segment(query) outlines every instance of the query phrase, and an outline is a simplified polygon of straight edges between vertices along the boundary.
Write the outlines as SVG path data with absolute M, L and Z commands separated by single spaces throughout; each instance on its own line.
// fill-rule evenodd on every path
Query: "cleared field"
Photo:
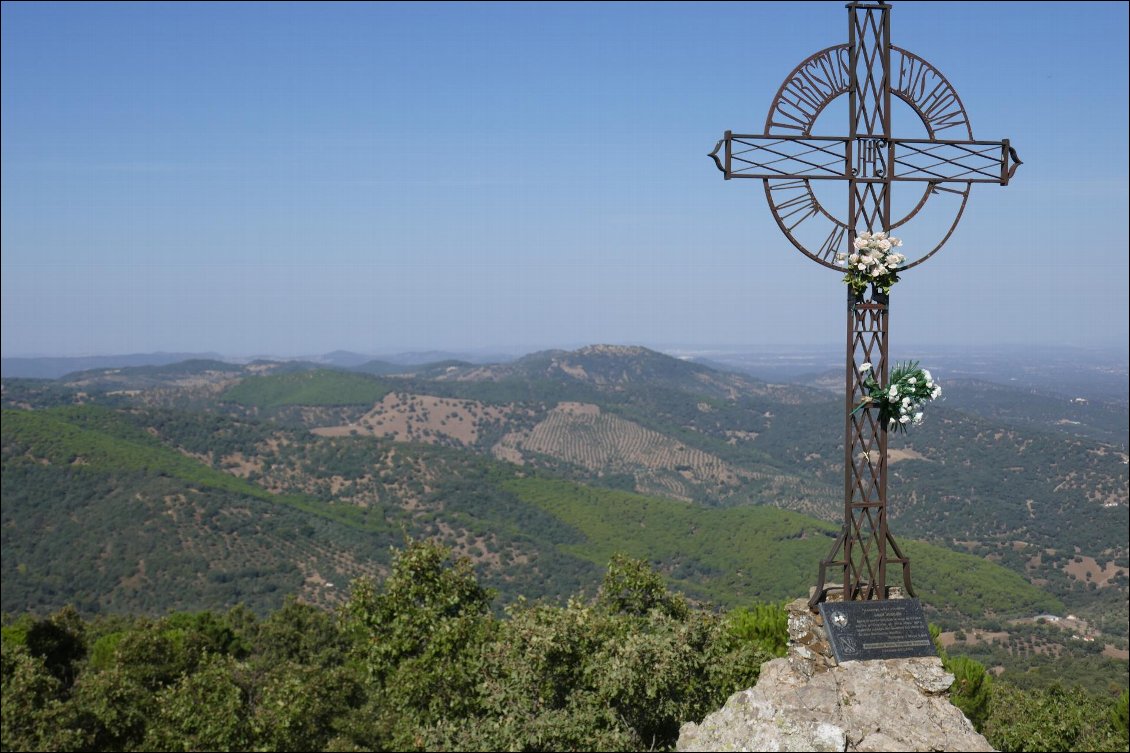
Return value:
M 1090 556 L 1077 555 L 1077 557 L 1064 566 L 1064 571 L 1077 580 L 1084 582 L 1094 582 L 1099 589 L 1110 584 L 1118 576 L 1127 574 L 1127 569 L 1119 566 L 1113 561 L 1109 561 L 1104 564 L 1099 563 L 1096 559 Z
M 370 410 L 353 423 L 312 429 L 313 433 L 323 436 L 371 435 L 401 441 L 471 445 L 476 443 L 485 424 L 504 421 L 511 412 L 511 408 L 489 405 L 473 400 L 439 397 L 398 392 L 388 394 Z

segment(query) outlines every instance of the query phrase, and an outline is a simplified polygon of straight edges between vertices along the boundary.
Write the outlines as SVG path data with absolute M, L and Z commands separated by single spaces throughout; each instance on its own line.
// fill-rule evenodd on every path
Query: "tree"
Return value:
M 285 663 L 326 667 L 338 666 L 344 662 L 349 643 L 346 635 L 331 615 L 316 607 L 301 603 L 290 596 L 281 608 L 272 613 L 256 627 L 254 634 L 254 652 L 250 660 L 257 667 L 270 668 Z
M 610 565 L 602 593 L 594 605 L 574 598 L 564 608 L 520 602 L 509 609 L 509 618 L 499 624 L 492 641 L 484 645 L 483 673 L 476 720 L 446 719 L 426 742 L 428 747 L 446 749 L 580 749 L 629 750 L 669 748 L 674 745 L 682 722 L 701 719 L 735 691 L 754 684 L 762 662 L 771 657 L 750 642 L 737 639 L 717 616 L 688 608 L 683 597 L 668 592 L 657 574 L 645 562 L 617 556 Z
M 407 547 L 395 556 L 391 573 L 379 594 L 370 578 L 356 581 L 345 609 L 347 629 L 354 642 L 354 651 L 368 675 L 371 693 L 368 705 L 355 718 L 350 730 L 362 747 L 418 748 L 424 744 L 419 732 L 445 719 L 467 717 L 474 707 L 475 690 L 480 674 L 478 670 L 482 644 L 494 624 L 488 612 L 492 594 L 477 583 L 468 559 L 452 560 L 450 550 L 435 541 L 409 541 Z
M 641 616 L 647 615 L 653 608 L 674 619 L 686 618 L 689 609 L 685 599 L 681 594 L 673 594 L 668 591 L 662 577 L 643 560 L 634 559 L 617 553 L 611 559 L 598 596 L 598 604 L 609 611 Z
M 317 666 L 284 662 L 260 679 L 251 723 L 258 749 L 276 751 L 302 751 L 325 750 L 338 731 L 339 719 L 347 710 L 360 706 L 364 699 L 362 684 L 354 671 L 345 667 L 324 668 Z
M 211 655 L 205 657 L 197 671 L 185 675 L 175 684 L 158 693 L 156 701 L 156 713 L 147 730 L 144 745 L 146 749 L 170 751 L 221 750 L 247 750 L 252 740 L 249 722 L 248 693 L 233 679 L 238 663 L 231 656 Z
M 69 606 L 63 608 L 46 619 L 33 621 L 26 629 L 25 645 L 31 654 L 42 658 L 46 669 L 68 688 L 73 683 L 76 672 L 76 664 L 86 655 L 85 635 L 85 624 L 74 608 Z
M 4 640 L 0 653 L 0 742 L 4 750 L 80 750 L 86 747 L 84 739 L 71 722 L 70 710 L 64 702 L 64 690 L 62 682 L 48 669 L 43 658 L 31 654 L 26 647 L 10 640 Z
M 989 714 L 992 691 L 992 683 L 991 678 L 984 665 L 974 659 L 959 657 L 944 657 L 944 667 L 956 677 L 950 689 L 950 699 L 974 725 L 978 731 L 982 731 Z

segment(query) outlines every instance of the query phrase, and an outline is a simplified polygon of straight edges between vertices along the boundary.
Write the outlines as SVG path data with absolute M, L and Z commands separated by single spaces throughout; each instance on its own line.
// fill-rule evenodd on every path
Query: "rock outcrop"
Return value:
M 848 662 L 838 666 L 827 642 L 819 616 L 811 614 L 804 599 L 789 604 L 789 656 L 764 664 L 756 687 L 733 694 L 722 709 L 706 717 L 701 724 L 688 723 L 682 726 L 677 751 L 990 751 L 994 750 L 947 697 L 953 679 L 937 657 Z

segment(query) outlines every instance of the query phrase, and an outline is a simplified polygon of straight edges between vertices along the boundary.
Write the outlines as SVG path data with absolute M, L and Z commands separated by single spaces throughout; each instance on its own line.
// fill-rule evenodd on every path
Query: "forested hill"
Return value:
M 778 601 L 804 591 L 816 563 L 835 535 L 835 526 L 769 506 L 712 508 L 525 473 L 507 464 L 449 449 L 357 439 L 309 437 L 242 420 L 211 416 L 204 427 L 183 415 L 152 409 L 123 411 L 89 406 L 3 412 L 5 610 L 54 609 L 71 602 L 88 612 L 220 608 L 241 601 L 259 609 L 278 606 L 284 596 L 296 593 L 315 603 L 333 603 L 353 578 L 378 573 L 399 533 L 446 536 L 475 560 L 504 597 L 557 597 L 586 587 L 614 554 L 625 553 L 659 562 L 670 581 L 692 595 L 728 607 L 754 600 Z M 923 543 L 910 549 L 934 564 L 922 577 L 936 608 L 950 614 L 1016 616 L 1064 609 L 1061 603 L 997 564 Z M 277 444 L 278 453 L 257 461 L 269 469 L 254 480 L 219 469 L 188 447 L 194 442 L 250 459 L 258 445 Z M 162 443 L 161 434 L 183 436 L 177 448 Z M 288 487 L 273 481 L 281 476 L 294 479 Z
M 238 366 L 204 359 L 162 366 L 89 370 L 56 380 L 3 380 L 3 607 L 6 612 L 47 611 L 72 602 L 85 612 L 220 608 L 242 601 L 258 611 L 276 608 L 288 594 L 322 606 L 338 603 L 353 578 L 385 572 L 389 547 L 408 536 L 437 537 L 470 559 L 504 604 L 518 596 L 557 599 L 594 587 L 610 556 L 619 551 L 647 559 L 674 585 L 696 600 L 726 607 L 793 597 L 807 591 L 837 523 L 842 496 L 841 402 L 826 391 L 758 380 L 636 348 L 595 346 L 577 351 L 549 351 L 495 366 L 453 361 L 391 368 L 362 362 L 353 371 L 311 363 L 262 361 Z M 957 399 L 930 406 L 927 424 L 891 441 L 893 530 L 914 556 L 914 579 L 934 619 L 949 628 L 977 625 L 994 634 L 1023 634 L 1011 621 L 1046 613 L 1077 616 L 1076 628 L 1000 646 L 1007 656 L 1053 657 L 1077 645 L 1124 656 L 1127 619 L 1127 458 L 1125 445 L 1100 440 L 1112 419 L 1057 403 L 1028 423 L 1011 420 L 1019 403 L 1007 386 L 978 391 L 974 416 Z

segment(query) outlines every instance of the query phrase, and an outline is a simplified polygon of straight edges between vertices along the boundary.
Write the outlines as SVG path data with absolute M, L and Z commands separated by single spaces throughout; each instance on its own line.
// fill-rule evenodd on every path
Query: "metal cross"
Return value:
M 893 232 L 925 209 L 929 201 L 948 202 L 953 222 L 943 223 L 938 244 L 916 244 L 918 254 L 899 267 L 899 272 L 922 263 L 945 244 L 959 221 L 974 182 L 1007 185 L 1021 162 L 1008 141 L 974 141 L 965 108 L 951 84 L 925 60 L 890 43 L 890 3 L 848 2 L 849 42 L 819 51 L 796 67 L 779 89 L 768 114 L 763 135 L 741 135 L 728 131 L 709 155 L 727 178 L 761 178 L 772 213 L 782 231 L 800 251 L 824 266 L 844 272 L 835 255 L 849 253 L 858 231 Z M 901 565 L 904 590 L 914 596 L 908 561 L 889 532 L 887 509 L 887 427 L 878 420 L 878 408 L 869 405 L 852 414 L 864 396 L 863 362 L 870 362 L 883 387 L 888 386 L 888 297 L 874 289 L 868 301 L 849 290 L 846 358 L 844 524 L 835 544 L 820 564 L 818 581 L 809 604 L 813 607 L 837 590 L 843 600 L 888 598 L 887 565 Z M 842 95 L 847 95 L 848 136 L 813 136 L 812 130 L 821 114 Z M 897 138 L 892 135 L 892 103 L 904 102 L 924 126 L 927 138 Z M 815 187 L 821 181 L 847 182 L 846 216 L 842 219 L 819 199 Z M 921 188 L 921 198 L 910 202 L 898 218 L 892 214 L 892 187 Z M 842 586 L 826 586 L 827 568 L 842 568 Z M 915 249 L 905 245 L 900 251 L 912 255 Z

